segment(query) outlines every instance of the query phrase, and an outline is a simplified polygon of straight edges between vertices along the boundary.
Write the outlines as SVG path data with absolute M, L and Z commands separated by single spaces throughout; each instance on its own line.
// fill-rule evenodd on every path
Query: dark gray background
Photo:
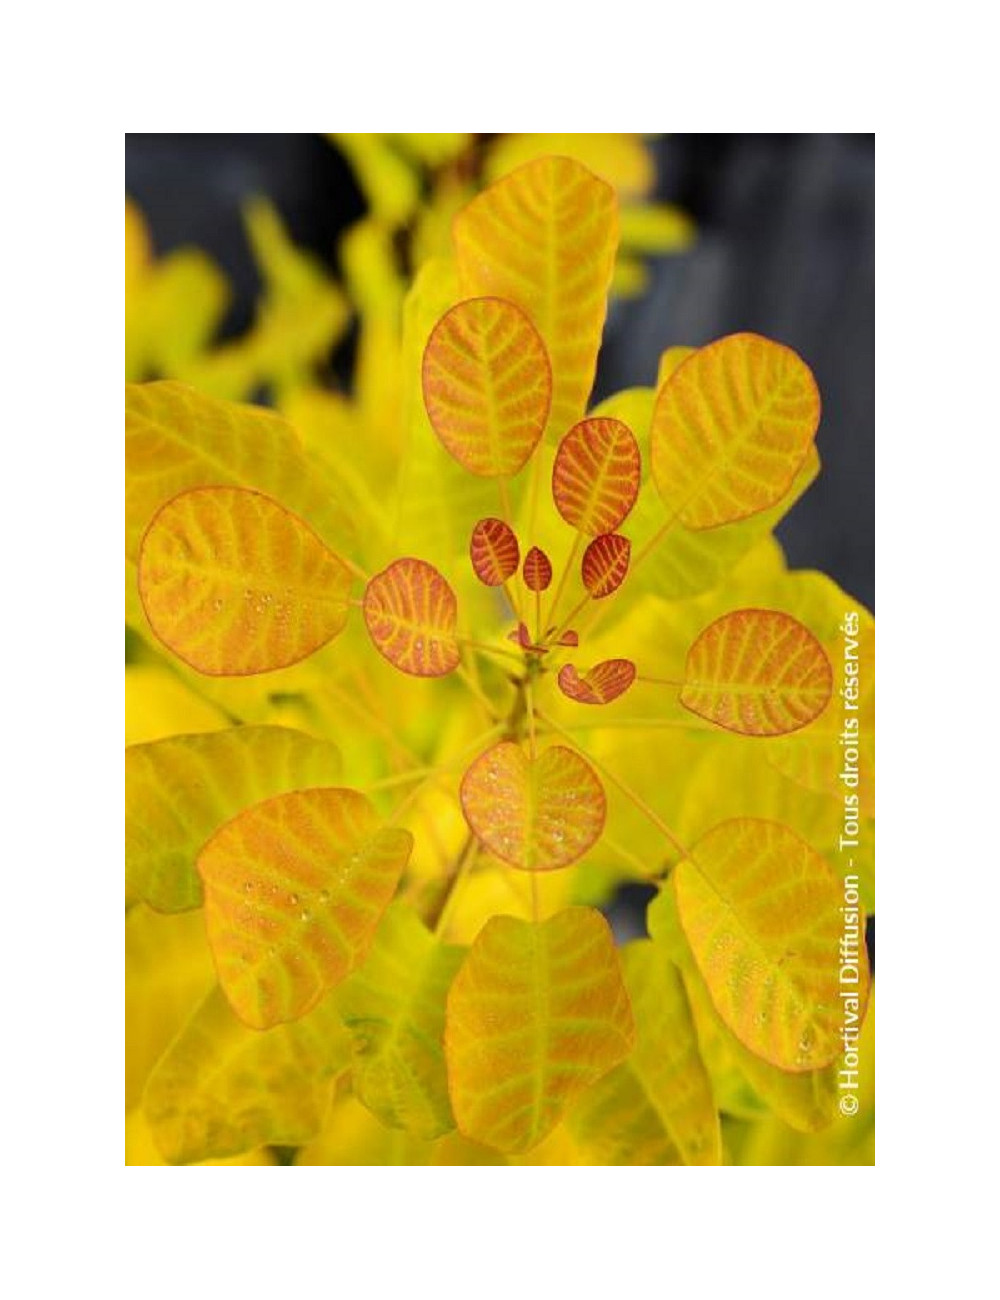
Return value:
M 610 316 L 598 380 L 599 393 L 654 380 L 658 353 L 670 343 L 699 344 L 734 330 L 755 330 L 793 346 L 815 370 L 825 409 L 818 441 L 824 468 L 820 478 L 778 531 L 793 566 L 822 568 L 871 608 L 874 600 L 874 135 L 675 135 L 656 140 L 660 196 L 682 204 L 698 222 L 699 240 L 689 252 L 652 263 L 650 291 L 640 300 L 616 304 Z M 239 202 L 248 195 L 264 192 L 277 204 L 294 237 L 332 264 L 338 233 L 365 209 L 346 163 L 323 137 L 307 135 L 134 135 L 126 137 L 126 187 L 145 211 L 159 253 L 184 243 L 202 246 L 216 258 L 231 279 L 235 295 L 223 332 L 233 335 L 249 325 L 258 284 L 239 216 Z M 334 373 L 350 374 L 350 344 L 330 361 Z

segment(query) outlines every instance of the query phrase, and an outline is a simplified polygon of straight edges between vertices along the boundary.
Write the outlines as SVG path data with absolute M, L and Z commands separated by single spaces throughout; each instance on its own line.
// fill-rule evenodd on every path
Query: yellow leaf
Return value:
M 665 203 L 623 204 L 620 215 L 621 243 L 630 250 L 648 253 L 662 253 L 678 251 L 689 246 L 695 238 L 696 228 L 690 217 L 682 210 L 674 205 Z
M 296 1145 L 310 1140 L 320 1130 L 328 1107 L 332 1080 L 348 1063 L 348 1042 L 331 999 L 327 999 L 308 1016 L 290 1025 L 259 1032 L 247 1028 L 233 1013 L 218 986 L 212 990 L 154 1070 L 147 1083 L 143 1109 L 157 1146 L 169 1163 L 182 1164 L 237 1155 L 265 1144 Z
M 593 382 L 618 238 L 617 205 L 613 189 L 578 163 L 566 157 L 546 157 L 527 164 L 492 185 L 458 214 L 452 227 L 461 289 L 465 296 L 496 296 L 513 302 L 527 313 L 543 338 L 552 365 L 553 395 L 547 432 L 558 439 L 584 415 Z
M 169 1162 L 164 1159 L 154 1139 L 142 1109 L 136 1109 L 126 1115 L 126 1157 L 125 1162 L 127 1166 L 166 1166 Z M 240 1155 L 224 1159 L 193 1162 L 200 1165 L 272 1166 L 277 1163 L 275 1156 L 265 1148 L 259 1148 Z
M 319 788 L 278 795 L 244 810 L 218 830 L 200 851 L 197 865 L 204 889 L 205 922 L 221 986 L 238 1016 L 258 1030 L 303 1016 L 365 958 L 382 915 L 391 900 L 413 846 L 409 831 L 383 827 L 370 801 L 354 790 Z
M 257 407 L 219 401 L 171 380 L 142 385 L 126 385 L 126 556 L 136 559 L 140 541 L 155 512 L 181 492 L 193 487 L 227 485 L 251 488 L 276 498 L 309 522 L 330 546 L 345 543 L 345 522 L 316 476 L 291 425 L 273 413 Z
M 516 742 L 501 742 L 480 755 L 467 770 L 459 788 L 463 811 L 472 830 L 491 853 L 514 866 L 527 870 L 551 870 L 571 864 L 585 853 L 599 837 L 604 824 L 606 805 L 603 788 L 592 768 L 573 750 L 553 745 L 533 759 Z
M 228 305 L 230 294 L 226 278 L 208 256 L 199 250 L 183 248 L 172 252 L 158 262 L 148 283 L 143 308 L 148 345 L 149 362 L 156 373 L 173 377 L 206 347 L 215 333 Z
M 680 366 L 685 361 L 696 352 L 697 348 L 690 346 L 673 346 L 668 348 L 661 354 L 659 362 L 656 383 L 656 391 L 660 389 Z M 652 413 L 652 407 L 650 407 L 645 427 L 648 429 Z
M 841 1033 L 844 1019 L 838 948 L 844 932 L 843 891 L 828 864 L 787 827 L 753 818 L 723 822 L 703 836 L 676 869 L 674 878 L 680 922 L 718 1013 L 744 1046 L 771 1064 L 788 1071 L 814 1070 L 832 1062 L 842 1049 Z M 859 982 L 847 990 L 859 998 L 861 1016 L 867 999 L 868 971 L 861 926 Z
M 379 928 L 374 945 L 364 965 L 339 987 L 335 996 L 341 1016 L 353 1038 L 352 1078 L 355 1095 L 384 1123 L 430 1141 L 455 1127 L 449 1103 L 443 1045 L 446 995 L 452 979 L 463 959 L 464 949 L 442 944 L 430 934 L 410 907 L 398 902 L 389 908 Z
M 438 1145 L 414 1138 L 400 1129 L 388 1128 L 354 1097 L 348 1094 L 337 1099 L 319 1136 L 300 1151 L 295 1158 L 295 1165 L 428 1165 Z
M 702 1055 L 711 1076 L 720 1110 L 743 1117 L 756 1117 L 765 1112 L 765 1106 L 798 1131 L 813 1132 L 830 1124 L 837 1114 L 839 1061 L 812 1071 L 792 1072 L 775 1067 L 749 1051 L 727 1028 L 719 1016 L 680 926 L 673 882 L 660 891 L 647 910 L 647 923 L 657 946 L 680 968 L 696 1025 Z
M 421 389 L 433 429 L 451 455 L 470 472 L 487 478 L 516 475 L 530 457 L 545 428 L 551 402 L 552 382 L 549 361 L 543 342 L 528 317 L 512 303 L 496 298 L 481 297 L 462 301 L 445 314 L 433 329 L 423 356 Z
M 439 677 L 451 672 L 459 665 L 460 653 L 456 638 L 457 602 L 452 588 L 433 566 L 419 559 L 404 558 L 396 561 L 367 584 L 363 604 L 364 619 L 373 644 L 386 659 L 403 672 L 420 677 Z
M 228 719 L 222 711 L 187 687 L 177 675 L 163 665 L 152 663 L 129 663 L 125 670 L 125 740 L 127 745 L 147 743 L 171 736 L 215 731 L 225 726 Z
M 613 186 L 622 196 L 639 197 L 650 191 L 655 179 L 655 169 L 652 155 L 638 134 L 533 133 L 500 135 L 492 144 L 487 155 L 485 173 L 487 181 L 491 183 L 529 162 L 553 155 L 561 155 L 575 159 Z
M 459 158 L 472 145 L 473 137 L 470 133 L 393 133 L 387 137 L 397 144 L 405 152 L 415 160 L 432 168 L 440 167 Z
M 241 488 L 194 488 L 169 501 L 155 516 L 142 541 L 139 562 L 139 592 L 153 633 L 176 655 L 197 671 L 210 676 L 242 676 L 281 669 L 304 659 L 340 633 L 347 622 L 351 572 L 304 521 L 267 496 Z
M 832 668 L 824 650 L 808 628 L 789 615 L 773 610 L 747 609 L 730 612 L 706 626 L 689 649 L 680 701 L 692 712 L 725 729 L 751 736 L 783 735 L 808 725 L 828 706 L 832 688 Z
M 420 182 L 417 172 L 395 152 L 383 138 L 376 134 L 354 133 L 330 133 L 329 137 L 348 159 L 373 212 L 379 219 L 394 227 L 405 224 L 414 213 L 419 200 Z
M 606 920 L 592 909 L 570 907 L 540 924 L 495 915 L 478 936 L 454 981 L 448 997 L 445 1041 L 451 1099 L 458 1127 L 465 1136 L 505 1152 L 523 1152 L 537 1145 L 555 1126 L 569 1105 L 580 1093 L 628 1055 L 634 1043 L 634 1025 L 618 957 Z
M 128 911 L 125 922 L 125 988 L 126 1110 L 138 1104 L 147 1076 L 172 1039 L 214 983 L 214 973 L 201 916 L 195 913 L 172 917 L 160 916 L 141 905 Z
M 721 1134 L 710 1081 L 700 1055 L 697 1037 L 681 974 L 660 949 L 646 940 L 627 945 L 622 952 L 622 964 L 636 1024 L 636 1044 L 631 1056 L 585 1094 L 571 1116 L 570 1129 L 606 1164 L 721 1164 Z
M 820 396 L 810 369 L 791 349 L 752 333 L 730 335 L 698 350 L 671 374 L 657 394 L 650 432 L 653 477 L 670 514 L 692 530 L 711 528 L 746 518 L 775 505 L 790 488 L 811 447 L 820 418 Z
M 267 726 L 244 726 L 201 735 L 178 736 L 125 749 L 126 901 L 141 899 L 159 911 L 177 911 L 201 905 L 201 887 L 195 871 L 196 856 L 210 835 L 238 812 L 273 795 L 304 787 L 328 785 L 340 777 L 341 757 L 336 746 L 289 729 Z

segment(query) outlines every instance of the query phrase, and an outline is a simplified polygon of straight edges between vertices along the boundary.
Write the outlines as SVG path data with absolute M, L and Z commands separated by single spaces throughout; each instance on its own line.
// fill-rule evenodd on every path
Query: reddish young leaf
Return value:
M 405 830 L 383 826 L 370 802 L 356 790 L 318 787 L 279 795 L 246 809 L 219 829 L 202 848 L 197 865 L 203 885 L 206 929 L 222 988 L 239 1018 L 260 1030 L 304 1015 L 365 956 L 411 852 L 413 837 Z
M 424 401 L 433 429 L 450 454 L 472 473 L 486 477 L 511 476 L 526 464 L 546 427 L 552 394 L 551 368 L 544 343 L 528 317 L 514 304 L 496 296 L 464 300 L 445 314 L 432 331 L 423 356 L 422 375 Z
M 453 590 L 436 568 L 420 559 L 404 558 L 396 561 L 370 581 L 364 595 L 363 612 L 369 634 L 378 651 L 400 670 L 414 676 L 433 677 L 446 675 L 459 664 L 460 654 L 456 638 L 457 602 Z
M 597 664 L 581 677 L 573 665 L 567 664 L 560 670 L 557 680 L 560 690 L 568 697 L 580 703 L 595 705 L 607 704 L 627 691 L 636 677 L 636 665 L 629 659 L 610 659 Z
M 563 633 L 560 637 L 557 644 L 566 647 L 577 647 L 579 644 L 579 635 L 574 629 L 570 629 Z
M 517 539 L 511 528 L 502 520 L 494 518 L 484 518 L 476 524 L 471 535 L 470 548 L 470 559 L 476 575 L 485 585 L 493 587 L 501 585 L 516 573 L 520 560 L 520 554 Z
M 596 536 L 588 545 L 584 553 L 581 566 L 581 574 L 584 585 L 592 599 L 599 600 L 611 595 L 624 582 L 630 564 L 631 542 L 625 537 L 614 532 Z
M 792 616 L 779 611 L 748 609 L 725 614 L 703 630 L 689 649 L 680 703 L 692 712 L 725 729 L 752 736 L 776 736 L 799 730 L 824 711 L 832 691 L 832 668 L 824 650 L 812 633 Z
M 166 503 L 153 518 L 143 538 L 139 555 L 139 595 L 153 632 L 176 656 L 200 673 L 213 676 L 244 676 L 280 669 L 307 657 L 337 635 L 346 626 L 351 573 L 303 520 L 266 495 L 243 488 L 209 487 L 185 491 Z
M 541 654 L 548 653 L 548 648 L 535 644 L 532 640 L 527 626 L 524 622 L 520 622 L 515 630 L 508 634 L 508 639 L 516 643 L 525 651 Z
M 489 851 L 511 865 L 528 870 L 550 870 L 570 865 L 589 850 L 602 833 L 607 804 L 600 780 L 586 761 L 572 750 L 555 745 L 532 760 L 516 742 L 500 742 L 472 762 L 461 782 L 460 797 L 468 825 Z
M 530 591 L 541 592 L 548 588 L 552 579 L 552 565 L 546 553 L 536 546 L 532 546 L 525 557 L 523 565 L 523 576 L 525 584 Z
M 585 534 L 594 535 L 613 532 L 631 511 L 639 492 L 641 465 L 638 444 L 630 429 L 618 419 L 597 417 L 586 419 L 575 425 L 562 439 L 555 458 L 552 477 L 553 498 L 559 512 L 569 524 Z

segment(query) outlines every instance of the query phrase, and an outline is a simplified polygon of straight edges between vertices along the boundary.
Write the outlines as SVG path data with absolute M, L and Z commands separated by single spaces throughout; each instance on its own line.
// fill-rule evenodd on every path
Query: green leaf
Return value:
M 154 1070 L 147 1084 L 143 1106 L 157 1146 L 169 1163 L 182 1164 L 235 1155 L 263 1144 L 298 1145 L 312 1139 L 321 1129 L 330 1098 L 331 1081 L 348 1063 L 348 1041 L 331 998 L 296 1023 L 261 1032 L 247 1028 L 232 1012 L 220 988 L 213 989 Z
M 443 1046 L 446 996 L 453 977 L 462 962 L 465 949 L 439 943 L 407 905 L 398 902 L 389 907 L 364 966 L 340 986 L 335 995 L 339 1011 L 353 1039 L 353 1084 L 356 1095 L 382 1122 L 423 1139 L 433 1139 L 455 1128 L 448 1093 Z
M 660 948 L 646 940 L 627 945 L 622 952 L 624 974 L 636 1022 L 636 1045 L 628 1059 L 586 1093 L 572 1114 L 569 1127 L 603 1164 L 721 1164 L 721 1135 L 710 1081 L 700 1054 L 697 1037 L 681 973 Z
M 328 785 L 339 779 L 342 764 L 337 746 L 283 727 L 250 726 L 196 735 L 182 736 L 126 748 L 125 764 L 126 840 L 126 902 L 144 901 L 159 911 L 174 912 L 200 906 L 203 891 L 194 868 L 199 850 L 213 832 L 240 811 L 268 797 L 301 787 Z

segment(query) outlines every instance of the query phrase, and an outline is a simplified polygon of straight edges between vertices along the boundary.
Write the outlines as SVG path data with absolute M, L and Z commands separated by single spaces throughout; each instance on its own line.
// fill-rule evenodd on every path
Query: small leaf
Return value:
M 170 1163 L 183 1164 L 240 1154 L 263 1144 L 298 1145 L 310 1140 L 321 1128 L 329 1103 L 331 1080 L 348 1062 L 349 1043 L 330 998 L 298 1022 L 261 1032 L 247 1028 L 233 1013 L 219 987 L 214 988 L 155 1068 L 145 1088 L 144 1111 L 157 1145 Z
M 407 905 L 397 902 L 387 909 L 366 964 L 343 983 L 335 995 L 341 1015 L 353 1037 L 353 1085 L 355 1094 L 384 1124 L 402 1129 L 419 1138 L 433 1139 L 455 1128 L 448 1097 L 443 1045 L 446 995 L 452 979 L 464 957 L 464 949 L 439 943 Z
M 793 617 L 778 611 L 747 609 L 725 614 L 702 631 L 688 651 L 681 703 L 692 712 L 725 729 L 752 736 L 777 736 L 798 730 L 817 718 L 827 706 L 832 690 L 832 669 L 824 649 L 810 631 Z
M 720 1018 L 747 1049 L 779 1069 L 798 1072 L 818 1069 L 832 1062 L 843 1049 L 839 945 L 844 933 L 843 887 L 824 859 L 787 827 L 751 817 L 722 822 L 702 837 L 674 873 L 679 921 Z M 860 928 L 858 983 L 847 988 L 859 996 L 862 1015 L 867 998 L 868 972 L 862 924 Z
M 522 620 L 515 630 L 508 634 L 508 639 L 517 644 L 525 651 L 538 654 L 544 654 L 548 653 L 549 648 L 534 643 L 526 624 Z
M 451 455 L 470 472 L 485 477 L 513 476 L 526 464 L 544 432 L 552 395 L 551 370 L 543 341 L 527 316 L 514 304 L 499 298 L 475 298 L 457 304 L 438 322 L 428 341 L 422 362 L 422 385 L 425 405 L 434 431 Z
M 651 425 L 652 468 L 656 484 L 670 512 L 691 529 L 706 529 L 748 517 L 777 503 L 788 490 L 811 447 L 820 418 L 820 395 L 809 367 L 790 349 L 752 333 L 730 335 L 697 351 L 673 372 L 658 392 Z
M 198 852 L 211 834 L 238 812 L 269 797 L 298 788 L 328 784 L 340 778 L 341 761 L 337 746 L 284 727 L 243 726 L 201 735 L 180 736 L 125 749 L 125 848 L 127 904 L 141 899 L 160 912 L 176 912 L 201 905 L 201 886 L 194 867 Z
M 301 790 L 271 798 L 240 813 L 214 834 L 199 854 L 198 869 L 205 890 L 205 922 L 221 985 L 234 1010 L 250 1027 L 265 1028 L 301 1017 L 363 960 L 412 850 L 412 836 L 406 830 L 383 827 L 369 801 L 356 791 L 336 788 Z
M 346 625 L 351 575 L 345 564 L 326 547 L 307 524 L 270 498 L 246 489 L 215 487 L 186 491 L 161 508 L 144 536 L 139 557 L 139 593 L 153 633 L 176 655 L 195 670 L 209 676 L 243 676 L 276 670 L 302 660 L 335 637 Z
M 523 565 L 523 579 L 528 589 L 535 592 L 541 592 L 548 588 L 552 579 L 552 565 L 546 553 L 534 545 L 526 554 Z
M 582 704 L 599 705 L 607 704 L 625 693 L 635 680 L 636 666 L 631 660 L 619 658 L 600 662 L 581 677 L 574 665 L 566 664 L 560 669 L 557 680 L 560 689 L 564 695 Z
M 530 317 L 542 338 L 552 366 L 553 390 L 547 431 L 558 438 L 584 414 L 594 378 L 618 236 L 617 202 L 613 189 L 579 163 L 565 157 L 544 157 L 526 164 L 489 187 L 457 214 L 452 229 L 462 291 L 470 296 L 493 295 L 515 303 Z
M 481 519 L 475 526 L 470 543 L 470 559 L 476 575 L 483 584 L 493 587 L 500 586 L 516 573 L 520 560 L 520 553 L 516 536 L 507 524 L 496 518 Z
M 571 1130 L 606 1164 L 664 1164 L 717 1165 L 721 1163 L 721 1134 L 712 1089 L 700 1052 L 694 1023 L 680 971 L 648 939 L 628 944 L 620 953 L 636 1026 L 636 1043 L 632 1055 L 582 1097 L 569 1120 Z
M 621 534 L 609 533 L 597 536 L 588 545 L 584 553 L 581 566 L 582 582 L 593 600 L 604 599 L 619 588 L 627 575 L 630 561 L 631 542 Z
M 566 647 L 577 647 L 579 644 L 579 635 L 574 629 L 569 629 L 559 637 L 557 644 Z
M 517 743 L 503 741 L 477 758 L 465 773 L 459 790 L 463 808 L 469 826 L 489 851 L 509 864 L 527 870 L 551 870 L 569 865 L 583 855 L 599 838 L 605 821 L 606 803 L 602 785 L 590 765 L 572 750 L 555 745 L 532 760 Z
M 613 532 L 629 514 L 637 498 L 641 475 L 641 464 L 638 444 L 630 429 L 619 420 L 608 418 L 588 418 L 576 424 L 560 442 L 553 465 L 552 482 L 553 499 L 560 514 L 571 526 L 590 536 Z
M 445 1043 L 451 1101 L 459 1129 L 467 1137 L 506 1152 L 523 1152 L 535 1146 L 556 1126 L 571 1101 L 626 1056 L 635 1041 L 633 1019 L 610 929 L 602 916 L 592 909 L 576 907 L 563 910 L 542 924 L 497 915 L 488 921 L 470 950 L 448 994 Z
M 461 660 L 456 638 L 457 602 L 452 588 L 436 568 L 423 560 L 404 558 L 394 562 L 369 582 L 364 595 L 363 612 L 369 634 L 377 650 L 391 663 L 402 671 L 415 676 L 436 677 L 451 673 Z

